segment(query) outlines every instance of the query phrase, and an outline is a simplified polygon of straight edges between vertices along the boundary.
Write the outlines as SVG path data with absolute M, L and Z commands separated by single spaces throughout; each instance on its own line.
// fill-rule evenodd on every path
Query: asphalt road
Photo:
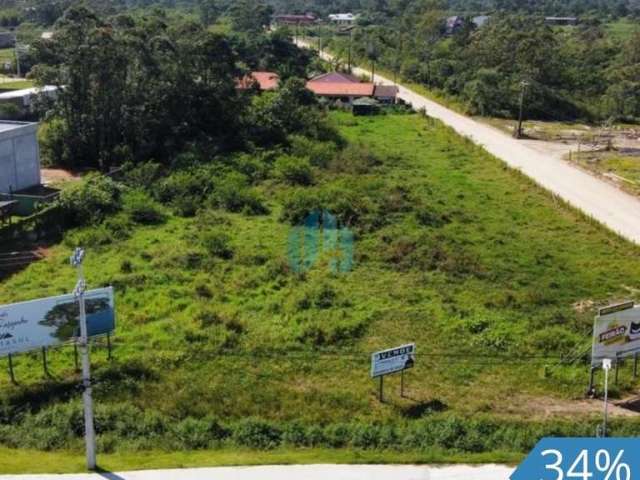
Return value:
M 499 130 L 453 111 L 404 87 L 400 87 L 399 97 L 417 109 L 425 109 L 428 115 L 440 120 L 460 134 L 468 138 L 513 168 L 517 169 L 541 186 L 630 241 L 640 245 L 640 199 L 624 192 L 612 185 L 583 171 L 555 156 L 543 153 L 532 148 L 525 142 L 519 141 Z M 376 74 L 374 81 L 379 84 L 394 85 L 392 81 Z M 370 72 L 356 67 L 354 71 L 357 75 L 370 74 Z M 325 59 L 332 59 L 331 55 L 324 53 Z M 301 46 L 308 46 L 300 41 Z
M 507 480 L 514 469 L 505 466 L 489 465 L 475 467 L 463 466 L 430 467 L 426 466 L 378 466 L 374 465 L 362 466 L 336 465 L 307 465 L 301 466 L 228 467 L 201 469 L 161 470 L 115 473 L 60 475 L 18 475 L 0 476 L 0 480 L 177 480 L 344 480 Z

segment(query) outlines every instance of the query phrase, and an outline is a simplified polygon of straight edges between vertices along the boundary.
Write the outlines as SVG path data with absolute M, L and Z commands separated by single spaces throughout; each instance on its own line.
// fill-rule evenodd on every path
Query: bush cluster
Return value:
M 82 181 L 74 183 L 63 190 L 58 201 L 66 222 L 73 226 L 79 226 L 99 223 L 108 215 L 118 211 L 121 207 L 121 199 L 122 187 L 107 176 L 92 173 L 87 175 Z
M 392 423 L 363 423 L 357 422 L 319 425 L 296 422 L 281 423 L 252 418 L 225 422 L 213 417 L 176 419 L 150 410 L 142 410 L 130 404 L 124 404 L 98 407 L 96 411 L 96 427 L 102 451 L 112 451 L 118 448 L 137 448 L 142 449 L 161 448 L 187 450 L 214 448 L 225 445 L 258 449 L 270 449 L 282 446 L 369 449 L 398 449 L 416 451 L 438 448 L 461 452 L 479 453 L 499 450 L 524 453 L 530 451 L 541 438 L 548 436 L 590 436 L 595 426 L 587 422 L 551 421 L 530 422 L 518 421 L 499 421 L 486 418 L 465 418 L 444 414 L 430 414 L 423 418 Z M 0 424 L 0 443 L 12 447 L 51 450 L 69 448 L 77 445 L 82 441 L 83 427 L 81 404 L 76 402 L 52 406 L 38 413 L 25 415 L 20 422 Z M 626 420 L 612 423 L 612 436 L 637 436 L 640 432 L 640 423 Z

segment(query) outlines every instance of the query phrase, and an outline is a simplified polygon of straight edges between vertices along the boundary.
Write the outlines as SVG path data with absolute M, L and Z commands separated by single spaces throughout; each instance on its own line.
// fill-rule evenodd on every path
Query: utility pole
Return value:
M 353 31 L 350 27 L 349 31 L 349 35 L 348 54 L 348 73 L 351 73 L 352 69 L 352 39 Z
M 92 392 L 90 368 L 90 359 L 89 342 L 85 300 L 86 285 L 82 266 L 85 254 L 83 248 L 76 248 L 70 259 L 71 265 L 77 269 L 78 277 L 78 281 L 73 293 L 79 304 L 80 320 L 80 328 L 81 332 L 80 341 L 82 360 L 82 376 L 85 429 L 86 459 L 88 470 L 95 470 L 97 465 L 96 458 L 96 443 L 94 423 Z
M 20 55 L 19 57 L 19 45 L 16 38 L 15 50 L 16 68 L 16 73 L 18 78 L 21 78 Z
M 526 89 L 530 84 L 526 81 L 522 81 L 520 85 L 521 85 L 520 103 L 519 108 L 519 118 L 516 136 L 518 139 L 522 138 L 522 126 L 523 122 L 524 102 L 525 93 Z

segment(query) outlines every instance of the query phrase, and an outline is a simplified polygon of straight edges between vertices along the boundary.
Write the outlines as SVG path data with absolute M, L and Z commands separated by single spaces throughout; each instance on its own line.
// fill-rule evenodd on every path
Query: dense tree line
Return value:
M 458 13 L 476 14 L 499 11 L 510 13 L 519 13 L 570 16 L 576 15 L 595 14 L 617 17 L 640 13 L 640 2 L 636 0 L 446 0 L 446 9 Z M 425 0 L 269 0 L 269 4 L 278 12 L 301 12 L 310 11 L 322 14 L 351 11 L 377 17 L 384 15 L 391 17 L 402 14 L 407 10 L 425 3 Z
M 139 162 L 151 159 L 166 163 L 186 148 L 194 148 L 211 158 L 219 153 L 285 141 L 288 134 L 314 124 L 314 113 L 301 112 L 301 121 L 294 125 L 289 119 L 290 113 L 305 109 L 313 103 L 304 93 L 304 84 L 291 77 L 304 76 L 311 63 L 310 54 L 295 47 L 283 33 L 255 32 L 251 36 L 239 31 L 227 36 L 209 31 L 201 22 L 173 19 L 160 12 L 136 16 L 123 14 L 105 19 L 84 7 L 68 9 L 56 25 L 55 39 L 35 42 L 32 49 L 35 63 L 31 73 L 39 83 L 61 86 L 55 102 L 41 105 L 46 114 L 42 137 L 43 151 L 50 163 L 72 167 L 97 167 L 105 169 L 128 162 Z M 257 90 L 239 91 L 237 81 L 253 69 L 274 70 L 282 75 L 283 87 L 280 92 L 258 99 Z M 261 135 L 255 135 L 258 119 Z
M 613 39 L 599 21 L 586 21 L 573 28 L 554 28 L 545 24 L 543 19 L 524 15 L 496 14 L 480 29 L 467 18 L 453 33 L 447 31 L 445 22 L 448 12 L 443 2 L 431 1 L 422 10 L 414 8 L 386 25 L 376 25 L 357 28 L 353 35 L 353 50 L 362 62 L 377 63 L 409 80 L 423 84 L 457 98 L 474 114 L 512 117 L 517 114 L 522 83 L 527 81 L 526 102 L 529 115 L 539 118 L 602 120 L 612 118 L 636 121 L 640 116 L 640 106 L 637 100 L 640 89 L 640 65 L 637 53 L 640 48 L 640 34 L 626 41 Z M 346 51 L 347 36 L 333 41 L 336 51 Z

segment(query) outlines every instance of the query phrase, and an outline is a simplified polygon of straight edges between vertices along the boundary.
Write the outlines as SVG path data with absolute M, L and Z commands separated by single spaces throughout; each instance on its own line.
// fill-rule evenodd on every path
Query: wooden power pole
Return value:
M 516 138 L 521 139 L 523 134 L 522 129 L 523 123 L 524 105 L 524 101 L 526 89 L 530 84 L 526 81 L 521 81 L 521 89 L 519 107 L 519 115 L 518 126 L 516 132 Z

